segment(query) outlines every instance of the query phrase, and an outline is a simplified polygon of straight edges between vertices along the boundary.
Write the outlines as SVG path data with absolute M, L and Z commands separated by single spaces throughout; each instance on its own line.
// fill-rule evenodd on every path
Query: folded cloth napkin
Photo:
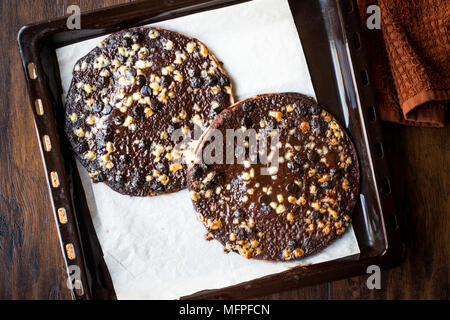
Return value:
M 450 1 L 446 0 L 357 0 L 370 60 L 372 80 L 377 99 L 378 109 L 381 119 L 411 125 L 440 127 L 446 125 L 448 108 L 450 104 Z M 381 13 L 381 30 L 366 28 L 366 20 L 372 14 L 366 12 L 369 5 L 378 5 Z

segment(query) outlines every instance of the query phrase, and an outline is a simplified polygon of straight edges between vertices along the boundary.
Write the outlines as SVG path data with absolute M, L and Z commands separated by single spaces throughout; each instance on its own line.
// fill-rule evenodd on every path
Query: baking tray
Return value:
M 318 102 L 323 105 L 340 120 L 352 137 L 358 152 L 361 168 L 360 200 L 354 211 L 353 224 L 360 251 L 358 255 L 312 265 L 295 267 L 287 271 L 221 289 L 206 290 L 181 298 L 192 299 L 245 299 L 302 286 L 331 281 L 365 273 L 368 266 L 374 264 L 384 268 L 395 266 L 403 260 L 405 248 L 400 238 L 395 205 L 390 183 L 388 166 L 383 150 L 381 126 L 377 114 L 365 57 L 364 41 L 361 37 L 361 25 L 355 1 L 317 0 L 288 0 L 301 41 Z M 84 192 L 74 159 L 62 130 L 64 115 L 58 65 L 55 52 L 57 48 L 124 29 L 245 2 L 233 0 L 191 0 L 169 1 L 150 0 L 142 2 L 131 3 L 85 13 L 81 16 L 82 30 L 68 30 L 65 18 L 25 26 L 19 31 L 18 42 L 33 112 L 60 242 L 69 279 L 77 279 L 71 290 L 73 299 L 116 299 L 114 288 L 91 219 Z

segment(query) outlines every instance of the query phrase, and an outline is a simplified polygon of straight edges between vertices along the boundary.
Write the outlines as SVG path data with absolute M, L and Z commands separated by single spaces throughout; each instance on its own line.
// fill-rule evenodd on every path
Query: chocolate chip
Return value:
M 99 173 L 95 176 L 95 180 L 98 182 L 104 182 L 106 180 L 106 176 L 105 174 L 100 172 L 101 173 Z
M 242 105 L 242 110 L 245 112 L 249 112 L 253 111 L 253 110 L 255 107 L 255 105 L 253 101 L 245 101 Z
M 299 245 L 297 241 L 295 240 L 288 240 L 286 247 L 287 250 L 294 251 L 297 247 L 298 249 Z
M 300 165 L 304 165 L 306 161 L 306 159 L 305 155 L 301 153 L 296 153 L 298 154 L 295 154 L 293 158 L 294 162 L 295 162 Z
M 114 45 L 115 45 L 116 41 L 115 39 L 109 38 L 106 40 L 105 41 L 105 47 L 109 48 L 110 47 Z
M 107 141 L 113 141 L 114 137 L 114 129 L 111 127 L 106 127 L 102 132 L 104 136 L 104 140 Z
M 123 47 L 127 48 L 131 46 L 132 42 L 132 41 L 129 37 L 125 37 L 123 38 L 122 38 L 120 42 Z
M 318 118 L 313 118 L 310 123 L 311 126 L 316 133 L 321 134 L 325 133 L 327 129 L 327 125 L 326 124 L 322 119 Z
M 150 106 L 153 111 L 159 111 L 163 108 L 163 104 L 156 98 L 151 98 L 150 101 Z
M 271 130 L 276 128 L 276 125 L 274 120 L 273 119 L 270 119 L 266 120 L 266 125 L 265 129 L 267 130 Z
M 166 188 L 165 187 L 161 182 L 157 181 L 156 181 L 151 184 L 151 189 L 155 191 L 156 193 L 160 193 L 164 192 Z
M 95 112 L 101 112 L 103 110 L 104 106 L 103 102 L 99 101 L 96 101 L 92 106 L 92 110 Z
M 213 180 L 215 185 L 222 184 L 224 182 L 225 176 L 223 172 L 219 171 L 214 171 L 214 175 L 212 180 Z
M 173 126 L 174 130 L 180 129 L 181 128 L 181 124 L 179 121 L 178 123 L 174 123 Z M 179 141 L 183 141 L 182 140 L 182 137 L 179 137 L 181 140 Z M 163 105 L 160 106 L 162 107 L 158 110 L 161 110 Z
M 294 109 L 297 114 L 301 117 L 303 117 L 307 115 L 308 111 L 305 107 L 304 105 L 298 105 L 295 103 L 294 102 L 293 107 Z
M 316 195 L 320 196 L 321 195 L 322 195 L 326 193 L 326 190 L 321 187 L 321 185 L 316 185 Z
M 160 80 L 160 84 L 164 87 L 169 87 L 173 80 L 171 76 L 167 75 L 163 76 L 162 76 Z
M 238 209 L 233 212 L 233 217 L 239 219 L 244 219 L 246 216 L 247 215 L 245 211 L 241 209 Z
M 156 166 L 156 168 L 159 172 L 163 174 L 167 174 L 168 172 L 167 168 L 163 163 L 159 162 Z
M 123 185 L 125 183 L 126 179 L 124 175 L 116 175 L 115 177 L 115 181 L 120 184 Z
M 199 77 L 201 74 L 199 70 L 195 68 L 189 68 L 188 71 L 188 75 L 191 77 Z
M 302 246 L 302 250 L 306 253 L 308 253 L 314 250 L 318 247 L 317 246 L 316 240 L 309 238 L 305 238 L 303 241 Z
M 315 167 L 316 172 L 320 174 L 322 174 L 326 172 L 327 171 L 327 167 L 325 163 L 321 162 L 318 162 Z
M 195 164 L 192 170 L 192 175 L 194 179 L 198 179 L 202 177 L 205 171 L 206 167 L 206 165 L 202 164 Z
M 257 236 L 258 231 L 257 230 L 253 228 L 248 228 L 248 227 L 244 229 L 245 234 L 248 239 L 255 239 Z
M 114 124 L 116 124 L 118 126 L 122 125 L 125 119 L 125 117 L 124 116 L 119 114 L 120 115 L 117 115 L 115 116 L 113 122 L 114 120 Z
M 139 32 L 133 32 L 131 36 L 131 40 L 134 44 L 143 42 L 144 38 L 143 34 Z
M 141 175 L 140 173 L 136 173 L 133 177 L 130 183 L 130 186 L 137 188 L 138 188 L 142 187 L 145 181 L 145 175 Z
M 147 82 L 146 77 L 143 75 L 138 75 L 136 78 L 135 84 L 138 86 L 144 86 Z
M 265 206 L 269 206 L 271 202 L 271 198 L 270 196 L 266 194 L 262 194 L 259 198 L 258 201 L 261 205 Z
M 320 107 L 316 105 L 312 105 L 309 110 L 312 115 L 319 115 L 321 111 L 321 108 Z
M 332 168 L 330 171 L 330 177 L 333 179 L 339 179 L 343 177 L 344 173 L 345 172 L 341 169 L 343 168 L 336 168 L 338 169 Z
M 245 238 L 245 234 L 243 230 L 242 229 L 238 229 L 234 232 L 237 240 L 244 240 Z
M 294 119 L 290 119 L 287 123 L 287 127 L 288 129 L 292 129 L 298 127 L 298 124 L 296 120 Z
M 293 195 L 297 194 L 299 191 L 299 186 L 297 184 L 293 183 L 289 183 L 286 187 L 286 191 Z
M 272 212 L 272 208 L 270 206 L 266 205 L 262 205 L 261 208 L 261 212 L 266 215 L 268 215 Z
M 287 166 L 294 175 L 302 175 L 304 173 L 304 169 L 303 166 L 298 163 L 293 161 L 289 161 L 288 163 L 287 161 Z
M 139 104 L 135 105 L 133 109 L 133 113 L 135 116 L 140 117 L 144 115 L 144 106 L 140 105 L 142 104 Z
M 214 187 L 223 183 L 225 176 L 223 172 L 217 171 L 215 171 L 214 170 L 212 179 L 207 183 L 206 182 L 206 187 L 209 188 L 210 188 Z
M 137 71 L 133 68 L 130 67 L 126 69 L 126 75 L 128 79 L 132 77 L 135 77 L 137 75 Z
M 211 109 L 209 113 L 209 118 L 213 118 L 217 116 L 222 111 L 223 111 L 224 108 L 222 107 L 217 107 L 219 108 Z
M 308 160 L 309 160 L 313 163 L 317 163 L 320 159 L 320 157 L 318 153 L 314 150 L 310 150 L 307 155 Z
M 215 99 L 219 104 L 224 105 L 228 105 L 230 102 L 230 97 L 228 93 L 221 91 L 215 95 L 216 99 Z
M 227 77 L 223 76 L 219 78 L 219 83 L 221 87 L 229 86 L 230 84 L 230 79 Z
M 320 212 L 316 210 L 315 210 L 311 212 L 310 215 L 311 219 L 316 220 L 320 217 Z
M 320 124 L 321 120 L 318 118 L 314 118 L 310 121 L 310 125 L 312 128 L 316 128 L 320 126 Z
M 141 88 L 140 92 L 143 97 L 150 96 L 152 95 L 152 89 L 149 87 L 145 85 Z
M 81 141 L 78 145 L 77 147 L 78 153 L 82 153 L 82 154 L 88 151 L 89 150 L 89 146 L 87 142 L 85 141 Z
M 328 189 L 332 186 L 331 185 L 329 181 L 326 181 L 321 184 L 321 188 Z
M 206 77 L 205 82 L 206 84 L 210 86 L 214 86 L 218 84 L 219 80 L 217 76 L 215 75 L 210 75 Z
M 203 83 L 203 79 L 200 77 L 195 77 L 195 76 L 190 79 L 190 83 L 193 88 L 197 88 L 201 87 Z
M 124 164 L 129 164 L 131 161 L 131 156 L 127 154 L 122 154 L 121 156 L 120 154 L 119 161 Z
M 122 55 L 121 56 L 120 54 L 116 56 L 116 58 L 122 66 L 123 65 L 124 65 L 126 61 L 126 57 Z
M 107 115 L 111 113 L 112 109 L 111 105 L 107 104 L 105 104 L 103 109 L 102 112 L 105 115 Z
M 141 139 L 141 143 L 143 144 L 143 147 L 150 148 L 151 148 L 152 142 L 150 138 L 146 137 L 146 138 Z
M 99 77 L 98 78 L 97 82 L 99 87 L 102 88 L 103 88 L 109 85 L 110 79 L 109 77 L 101 77 L 103 76 Z

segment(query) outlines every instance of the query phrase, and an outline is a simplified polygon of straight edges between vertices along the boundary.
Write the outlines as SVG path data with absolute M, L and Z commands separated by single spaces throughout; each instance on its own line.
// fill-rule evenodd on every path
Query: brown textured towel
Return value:
M 435 126 L 444 126 L 446 122 L 446 115 L 450 98 L 450 1 L 446 0 L 358 0 L 359 11 L 362 19 L 363 28 L 371 62 L 371 71 L 379 108 L 379 113 L 382 119 L 410 125 Z M 369 16 L 366 12 L 368 5 L 378 5 L 381 10 L 381 30 L 369 30 L 366 26 L 366 21 Z

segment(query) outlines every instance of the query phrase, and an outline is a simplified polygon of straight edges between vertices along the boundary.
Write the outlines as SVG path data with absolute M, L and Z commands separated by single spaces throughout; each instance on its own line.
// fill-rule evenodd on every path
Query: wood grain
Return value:
M 68 5 L 78 4 L 82 11 L 128 2 L 123 0 L 55 0 L 2 0 L 0 4 L 1 23 L 0 36 L 0 91 L 2 106 L 0 117 L 0 299 L 70 299 L 70 294 L 65 285 L 66 277 L 46 185 L 46 179 L 43 168 L 16 42 L 17 33 L 22 25 L 53 18 L 64 15 Z M 449 221 L 450 207 L 449 198 L 450 128 L 436 129 L 407 127 L 386 123 L 383 125 L 385 140 L 385 153 L 391 164 L 393 190 L 397 197 L 401 229 L 408 246 L 408 254 L 404 264 L 394 269 L 383 271 L 381 290 L 368 290 L 366 286 L 367 276 L 363 276 L 275 294 L 260 298 L 269 299 L 449 299 L 448 273 L 449 255 Z

